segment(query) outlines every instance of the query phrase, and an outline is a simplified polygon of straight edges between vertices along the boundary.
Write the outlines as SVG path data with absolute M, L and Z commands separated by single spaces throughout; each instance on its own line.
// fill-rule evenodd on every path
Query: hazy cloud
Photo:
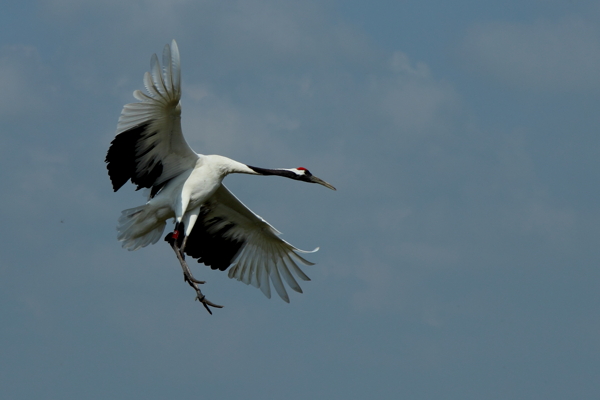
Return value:
M 16 45 L 5 46 L 0 49 L 0 115 L 4 118 L 19 118 L 38 113 L 47 106 L 48 94 L 55 89 L 48 82 L 48 70 L 42 65 L 40 57 L 36 48 L 32 46 Z
M 543 19 L 528 23 L 502 22 L 480 23 L 471 28 L 464 39 L 463 48 L 468 60 L 472 63 L 471 69 L 487 73 L 516 86 L 548 90 L 584 91 L 597 89 L 600 85 L 600 31 L 597 26 L 582 18 L 571 17 L 554 21 Z

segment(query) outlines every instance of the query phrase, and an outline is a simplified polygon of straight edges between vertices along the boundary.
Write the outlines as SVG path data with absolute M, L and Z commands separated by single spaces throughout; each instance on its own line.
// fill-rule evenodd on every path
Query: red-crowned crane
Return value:
M 312 175 L 306 168 L 268 169 L 249 166 L 220 155 L 200 155 L 192 150 L 182 134 L 180 114 L 181 110 L 180 56 L 176 41 L 171 44 L 164 47 L 162 70 L 155 53 L 151 59 L 151 71 L 144 74 L 144 85 L 148 94 L 136 90 L 133 95 L 139 102 L 125 105 L 119 118 L 116 136 L 110 146 L 105 160 L 114 191 L 118 190 L 129 180 L 139 188 L 150 188 L 148 200 L 144 205 L 123 211 L 118 221 L 118 239 L 127 250 L 135 250 L 157 242 L 162 235 L 168 219 L 174 218 L 175 228 L 165 239 L 172 246 L 182 267 L 185 281 L 196 290 L 197 298 L 212 315 L 210 307 L 223 307 L 210 302 L 200 291 L 198 284 L 205 283 L 194 278 L 185 260 L 185 254 L 212 268 L 224 271 L 229 268 L 228 276 L 259 288 L 270 299 L 270 281 L 283 301 L 290 302 L 283 281 L 296 292 L 303 293 L 293 274 L 305 281 L 310 280 L 297 264 L 313 265 L 298 253 L 308 253 L 298 249 L 280 238 L 277 230 L 243 204 L 221 182 L 229 174 L 276 175 L 311 183 L 317 183 L 333 190 L 334 186 Z

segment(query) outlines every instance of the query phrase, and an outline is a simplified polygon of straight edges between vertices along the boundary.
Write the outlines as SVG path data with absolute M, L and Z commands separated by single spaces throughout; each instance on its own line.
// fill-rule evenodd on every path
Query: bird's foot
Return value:
M 196 292 L 196 300 L 200 301 L 208 312 L 212 315 L 212 311 L 209 307 L 219 308 L 223 308 L 223 306 L 214 303 L 207 299 L 205 295 L 203 294 L 197 284 L 204 284 L 206 281 L 201 281 L 194 278 L 188 268 L 189 276 L 184 270 L 184 279 Z M 183 263 L 187 265 L 183 259 L 179 260 L 184 262 Z
M 218 305 L 214 303 L 207 299 L 205 295 L 203 295 L 199 289 L 197 289 L 197 293 L 196 300 L 200 301 L 208 312 L 212 315 L 212 312 L 209 307 L 219 308 L 223 308 L 223 306 L 222 305 Z
M 212 315 L 212 311 L 209 307 L 219 308 L 223 308 L 223 306 L 215 304 L 208 300 L 202 293 L 197 284 L 204 284 L 206 281 L 201 281 L 194 278 L 190 270 L 178 245 L 177 241 L 178 237 L 172 238 L 173 234 L 170 234 L 164 239 L 170 243 L 177 257 L 180 262 L 183 272 L 184 276 L 184 281 L 188 283 L 196 292 L 196 300 L 200 301 L 209 313 Z
M 223 308 L 223 306 L 214 303 L 207 299 L 203 294 L 197 284 L 203 284 L 206 282 L 197 280 L 191 276 L 186 276 L 184 272 L 184 279 L 196 292 L 196 300 L 200 301 L 204 306 L 208 312 L 212 315 L 212 312 L 209 307 L 219 308 Z

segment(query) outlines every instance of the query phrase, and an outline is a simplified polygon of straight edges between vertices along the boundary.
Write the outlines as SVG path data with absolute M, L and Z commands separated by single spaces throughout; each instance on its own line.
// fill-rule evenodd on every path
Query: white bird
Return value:
M 146 204 L 123 211 L 118 221 L 118 239 L 127 250 L 135 250 L 157 242 L 163 233 L 167 220 L 174 218 L 175 228 L 165 239 L 171 244 L 181 264 L 185 279 L 196 291 L 198 299 L 212 315 L 208 306 L 221 307 L 207 300 L 198 287 L 203 282 L 194 278 L 185 260 L 185 254 L 214 269 L 229 270 L 228 276 L 259 288 L 270 299 L 270 281 L 283 301 L 290 302 L 283 280 L 295 291 L 303 293 L 294 276 L 305 281 L 310 280 L 297 264 L 314 265 L 298 253 L 310 253 L 298 249 L 280 238 L 277 230 L 243 204 L 221 182 L 229 174 L 276 175 L 311 183 L 317 183 L 334 190 L 332 185 L 314 176 L 306 168 L 268 169 L 249 166 L 220 155 L 201 155 L 192 150 L 183 136 L 181 126 L 181 107 L 180 56 L 175 40 L 164 48 L 162 69 L 155 53 L 151 59 L 151 72 L 145 72 L 144 81 L 147 94 L 137 90 L 133 94 L 139 102 L 125 105 L 119 118 L 116 136 L 111 143 L 105 160 L 114 191 L 118 190 L 129 180 L 139 188 L 149 188 L 150 192 Z

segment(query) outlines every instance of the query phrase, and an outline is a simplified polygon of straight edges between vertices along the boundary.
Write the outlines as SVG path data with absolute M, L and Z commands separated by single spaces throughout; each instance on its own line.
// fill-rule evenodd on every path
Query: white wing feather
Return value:
M 190 148 L 183 135 L 181 127 L 181 109 L 180 105 L 181 91 L 179 50 L 174 40 L 170 46 L 166 45 L 163 52 L 163 68 L 161 69 L 156 53 L 151 59 L 151 72 L 146 72 L 144 76 L 144 84 L 147 94 L 138 90 L 134 91 L 134 97 L 141 102 L 124 105 L 117 127 L 117 134 L 121 133 L 144 124 L 148 124 L 147 134 L 137 142 L 137 153 L 142 154 L 139 158 L 136 170 L 141 173 L 153 166 L 156 161 L 161 161 L 163 168 L 162 172 L 153 185 L 158 185 L 189 169 L 193 168 L 199 156 Z
M 299 253 L 311 253 L 297 248 L 279 237 L 279 232 L 261 217 L 254 213 L 230 192 L 225 186 L 221 185 L 217 190 L 209 203 L 210 210 L 207 218 L 218 217 L 234 225 L 231 229 L 226 232 L 225 237 L 244 241 L 244 244 L 235 257 L 229 270 L 228 276 L 244 283 L 260 288 L 266 297 L 270 298 L 271 294 L 270 283 L 272 283 L 277 293 L 284 301 L 289 302 L 289 297 L 283 282 L 296 292 L 303 292 L 293 275 L 302 280 L 307 281 L 311 279 L 299 268 L 298 263 L 308 266 L 314 264 L 304 259 Z

